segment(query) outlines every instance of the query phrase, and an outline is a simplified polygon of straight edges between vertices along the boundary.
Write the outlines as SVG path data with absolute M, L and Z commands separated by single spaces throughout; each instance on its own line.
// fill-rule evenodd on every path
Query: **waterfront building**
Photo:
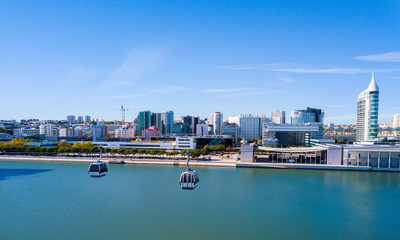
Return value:
M 162 114 L 161 116 L 163 127 L 163 128 L 161 132 L 164 134 L 171 134 L 172 132 L 172 126 L 174 123 L 174 112 L 170 110 Z
M 287 121 L 285 121 L 286 116 L 286 112 L 285 111 L 281 111 L 277 110 L 278 111 L 272 111 L 271 114 L 271 122 L 279 124 L 283 124 Z
M 171 134 L 178 135 L 192 135 L 192 131 L 190 125 L 178 122 L 173 124 L 172 123 L 171 132 L 172 130 Z
M 141 133 L 142 131 L 150 127 L 151 125 L 151 112 L 149 111 L 141 111 L 143 112 L 139 112 L 138 117 L 138 129 L 137 127 L 138 133 L 142 134 Z
M 372 72 L 372 78 L 369 87 L 361 93 L 358 98 L 357 111 L 357 128 L 356 137 L 357 141 L 366 141 L 375 139 L 377 136 L 378 118 L 379 96 L 379 89 L 377 84 L 374 78 L 374 74 Z
M 210 123 L 213 127 L 213 134 L 216 135 L 222 135 L 223 133 L 222 129 L 223 123 L 223 114 L 220 112 L 215 112 L 210 115 Z
M 77 121 L 76 120 L 74 115 L 68 115 L 66 118 L 67 122 L 71 124 L 73 124 Z
M 103 141 L 93 141 L 92 143 L 97 146 L 101 146 L 107 148 L 113 148 L 117 149 L 121 148 L 136 149 L 153 149 L 176 150 L 192 150 L 196 148 L 196 142 L 195 138 L 191 137 L 177 137 L 171 141 L 158 141 L 160 140 L 155 141 L 149 140 L 145 141 L 139 140 L 135 140 L 128 142 Z
M 282 145 L 287 146 L 291 145 L 306 146 L 310 146 L 311 140 L 311 135 L 320 132 L 320 123 L 300 123 L 284 124 L 268 123 L 263 125 L 262 142 L 263 146 L 274 146 Z
M 182 119 L 182 123 L 188 126 L 189 128 L 188 134 L 195 135 L 196 135 L 196 125 L 200 123 L 200 119 L 199 117 L 189 116 L 190 115 L 181 117 Z
M 319 123 L 323 123 L 324 115 L 324 111 L 323 113 L 321 109 L 311 108 L 307 107 L 307 110 L 293 110 L 291 113 L 291 123 L 313 123 L 317 122 Z
M 223 131 L 224 135 L 227 135 L 231 136 L 236 140 L 238 137 L 239 133 L 239 129 L 237 124 L 235 123 L 227 123 L 223 125 Z
M 310 139 L 323 139 L 323 128 L 324 112 L 320 109 L 306 107 L 308 108 L 305 110 L 295 110 L 291 112 L 291 123 L 297 124 L 314 123 L 319 123 L 319 131 L 316 133 L 311 133 Z
M 257 139 L 261 136 L 262 130 L 262 125 L 263 123 L 267 123 L 267 118 L 263 115 L 241 114 L 235 117 L 229 117 L 229 123 L 235 123 L 238 127 L 238 136 L 241 137 L 246 140 L 249 140 L 254 138 Z
M 203 136 L 208 135 L 208 125 L 203 123 L 204 124 L 197 124 L 196 127 L 196 136 Z

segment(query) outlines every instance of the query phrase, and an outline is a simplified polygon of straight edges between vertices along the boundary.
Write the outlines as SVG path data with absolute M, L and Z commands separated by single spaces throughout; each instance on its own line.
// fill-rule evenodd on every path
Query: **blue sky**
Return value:
M 380 89 L 380 123 L 389 123 L 395 114 L 400 112 L 399 88 L 400 84 L 400 1 L 202 1 L 167 1 L 1 1 L 0 6 L 0 102 L 0 119 L 63 119 L 70 114 L 86 116 L 108 120 L 120 119 L 119 107 L 123 105 L 130 110 L 126 114 L 127 120 L 133 120 L 142 109 L 157 112 L 174 110 L 176 116 L 189 115 L 208 117 L 211 112 L 222 111 L 225 118 L 242 113 L 270 114 L 274 109 L 290 111 L 310 107 L 322 108 L 325 112 L 325 123 L 350 124 L 356 122 L 356 103 L 358 94 L 368 87 L 373 70 Z

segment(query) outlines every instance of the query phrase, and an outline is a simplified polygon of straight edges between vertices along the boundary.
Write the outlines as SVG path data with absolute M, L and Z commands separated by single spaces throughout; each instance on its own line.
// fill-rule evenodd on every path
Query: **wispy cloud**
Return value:
M 373 69 L 351 68 L 346 67 L 342 68 L 315 68 L 293 67 L 287 67 L 290 65 L 295 65 L 293 64 L 260 64 L 258 65 L 248 65 L 226 66 L 221 68 L 225 69 L 239 71 L 248 71 L 255 70 L 260 71 L 258 70 L 273 72 L 301 73 L 306 73 L 329 74 L 358 74 L 374 72 L 388 73 L 391 72 L 399 72 L 400 68 L 393 68 Z M 285 78 L 281 78 L 280 81 L 293 82 L 293 80 Z
M 353 58 L 357 60 L 367 61 L 386 62 L 400 62 L 400 51 L 394 52 L 392 52 L 380 54 L 363 56 L 357 56 Z
M 159 50 L 134 49 L 129 52 L 121 65 L 111 72 L 110 77 L 103 82 L 103 89 L 112 86 L 124 86 L 133 84 L 137 78 L 145 74 L 147 74 L 155 70 L 158 66 L 163 55 L 163 51 Z
M 324 69 L 304 68 L 276 68 L 278 69 L 273 69 L 273 71 L 283 72 L 298 73 L 318 73 L 337 74 L 351 74 L 360 73 L 364 72 L 361 69 L 357 68 L 332 68 Z
M 287 78 L 280 78 L 278 79 L 284 82 L 290 83 L 294 83 L 295 81 L 295 80 Z

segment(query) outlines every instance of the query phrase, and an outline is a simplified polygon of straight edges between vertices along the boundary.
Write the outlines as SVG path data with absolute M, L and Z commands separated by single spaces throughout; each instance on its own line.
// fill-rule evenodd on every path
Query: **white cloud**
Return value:
M 350 74 L 363 73 L 364 71 L 358 68 L 335 68 L 323 69 L 303 68 L 280 68 L 276 69 L 273 69 L 273 71 L 285 72 L 296 73 L 318 73 L 337 74 Z
M 280 78 L 281 81 L 289 83 L 294 83 L 295 81 L 295 80 L 287 78 Z
M 354 59 L 358 60 L 367 61 L 386 62 L 400 62 L 400 52 L 388 52 L 390 53 L 376 54 L 376 55 L 358 56 L 354 57 Z
M 145 74 L 147 74 L 155 70 L 159 65 L 163 54 L 162 51 L 158 50 L 132 49 L 128 54 L 121 65 L 114 70 L 110 75 L 110 76 L 103 84 L 103 89 L 112 86 L 124 86 L 134 84 L 134 81 L 139 77 Z

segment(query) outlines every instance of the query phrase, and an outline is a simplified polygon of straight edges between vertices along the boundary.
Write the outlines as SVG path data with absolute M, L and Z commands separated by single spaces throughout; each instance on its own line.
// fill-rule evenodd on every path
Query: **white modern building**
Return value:
M 204 136 L 208 135 L 208 125 L 206 124 L 197 124 L 196 127 L 196 136 Z
M 213 134 L 216 135 L 222 135 L 223 133 L 222 128 L 223 130 L 223 114 L 220 112 L 215 112 L 210 115 L 210 122 L 213 127 Z
M 39 134 L 47 136 L 53 136 L 53 132 L 54 126 L 53 124 L 44 124 L 39 126 Z
M 191 137 L 176 137 L 175 141 L 157 141 L 139 140 L 127 142 L 118 142 L 94 141 L 93 144 L 97 146 L 101 146 L 107 148 L 117 148 L 115 149 L 124 148 L 148 149 L 154 149 L 177 150 L 192 150 L 196 148 L 196 143 L 195 138 Z
M 255 114 L 257 115 L 247 114 L 241 114 L 235 117 L 229 117 L 229 123 L 233 123 L 237 124 L 238 128 L 239 131 L 238 136 L 244 138 L 242 139 L 248 140 L 254 138 L 258 139 L 261 135 L 262 131 L 262 126 L 270 120 L 263 115 L 261 115 Z
M 377 136 L 378 118 L 379 96 L 379 89 L 374 78 L 374 74 L 372 72 L 372 79 L 368 88 L 361 93 L 358 98 L 357 113 L 357 126 L 356 137 L 357 141 L 366 141 L 375 139 Z
M 320 125 L 319 123 L 287 124 L 283 124 L 269 123 L 263 125 L 262 140 L 263 146 L 268 146 L 289 145 L 298 145 L 303 146 L 305 145 L 310 146 L 311 135 L 320 131 Z
M 285 111 L 281 111 L 277 110 L 278 111 L 272 111 L 271 114 L 271 122 L 279 124 L 284 124 L 286 122 L 285 117 L 286 119 L 286 115 Z

